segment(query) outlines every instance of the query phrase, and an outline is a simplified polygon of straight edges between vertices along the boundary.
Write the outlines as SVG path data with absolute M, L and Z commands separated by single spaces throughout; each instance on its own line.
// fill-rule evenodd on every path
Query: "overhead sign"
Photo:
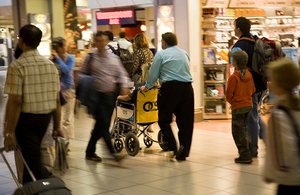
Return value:
M 299 8 L 300 4 L 300 0 L 291 0 L 291 6 L 298 6 Z
M 267 7 L 287 7 L 291 6 L 298 7 L 300 6 L 300 0 L 250 0 L 231 0 L 229 4 L 229 8 L 248 8 Z M 223 1 L 227 1 L 225 0 L 208 0 L 207 2 L 207 6 L 211 1 L 219 2 Z M 209 5 L 213 7 L 218 7 L 218 3 L 216 5 L 212 4 Z
M 123 24 L 135 24 L 135 17 L 134 10 L 123 10 L 121 11 L 116 11 L 96 12 L 97 25 L 106 25 Z
M 229 0 L 207 0 L 207 2 L 205 6 L 208 7 L 218 7 L 227 8 L 228 6 Z
M 262 7 L 262 0 L 251 0 L 253 1 L 245 0 L 231 0 L 229 6 L 231 8 L 242 8 L 257 7 Z
M 263 0 L 263 2 L 262 6 L 265 7 L 282 7 L 291 6 L 291 1 L 289 0 Z M 300 0 L 299 1 L 300 3 Z

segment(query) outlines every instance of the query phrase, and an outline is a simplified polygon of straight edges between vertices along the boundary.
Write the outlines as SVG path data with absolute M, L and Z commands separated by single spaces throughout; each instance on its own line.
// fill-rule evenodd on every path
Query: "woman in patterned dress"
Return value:
M 134 61 L 133 65 L 132 74 L 130 75 L 132 79 L 135 84 L 139 82 L 144 82 L 146 81 L 141 81 L 142 73 L 142 65 L 145 64 L 149 64 L 150 67 L 154 57 L 152 52 L 150 51 L 149 46 L 147 39 L 144 34 L 140 33 L 142 34 L 137 34 L 134 39 L 134 45 L 136 49 L 135 50 L 133 54 L 133 61 Z

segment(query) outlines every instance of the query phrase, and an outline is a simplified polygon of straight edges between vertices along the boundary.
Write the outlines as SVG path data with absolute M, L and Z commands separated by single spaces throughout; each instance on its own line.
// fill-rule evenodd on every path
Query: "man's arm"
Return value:
M 22 96 L 14 95 L 9 95 L 9 98 L 7 104 L 5 118 L 5 124 L 6 124 L 4 145 L 7 152 L 10 151 L 14 150 L 16 148 L 15 131 L 19 118 L 21 110 L 22 104 Z
M 119 59 L 117 60 L 118 62 L 117 67 L 116 71 L 117 69 L 117 75 L 116 73 L 117 80 L 120 85 L 120 92 L 119 90 L 120 95 L 126 95 L 130 92 L 129 85 L 130 79 L 126 70 Z

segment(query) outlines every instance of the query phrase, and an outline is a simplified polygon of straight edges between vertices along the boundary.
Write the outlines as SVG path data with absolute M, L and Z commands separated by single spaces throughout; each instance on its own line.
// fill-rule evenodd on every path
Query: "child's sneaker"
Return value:
M 235 159 L 235 163 L 247 164 L 251 164 L 252 163 L 252 159 L 244 159 L 240 157 Z

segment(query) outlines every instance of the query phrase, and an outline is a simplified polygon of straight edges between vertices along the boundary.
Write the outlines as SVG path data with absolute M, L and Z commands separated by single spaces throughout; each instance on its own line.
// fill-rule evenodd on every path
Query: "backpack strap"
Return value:
M 295 119 L 289 110 L 290 109 L 285 108 L 287 107 L 282 106 L 278 106 L 278 109 L 282 110 L 287 114 L 290 119 L 291 122 L 293 126 L 294 132 L 298 139 L 298 151 L 300 156 L 300 137 L 298 129 L 299 129 L 298 125 Z
M 244 40 L 245 40 L 255 43 L 255 39 L 252 39 L 247 37 L 243 37 L 241 38 L 237 41 Z
M 107 45 L 112 51 L 115 55 L 119 55 L 117 53 L 117 51 L 113 46 L 109 45 Z

